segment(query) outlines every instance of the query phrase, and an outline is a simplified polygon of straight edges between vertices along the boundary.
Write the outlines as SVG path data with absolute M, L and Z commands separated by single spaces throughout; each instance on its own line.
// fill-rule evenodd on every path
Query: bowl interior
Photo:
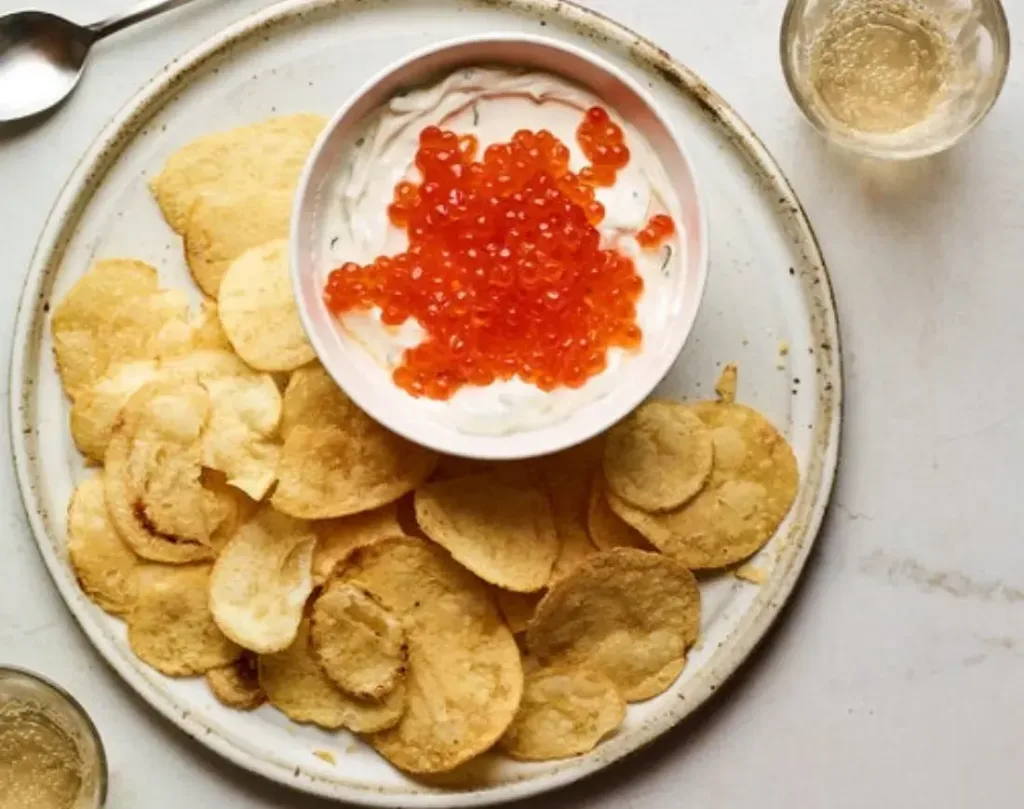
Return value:
M 691 163 L 679 141 L 645 94 L 629 77 L 584 51 L 539 37 L 516 35 L 453 41 L 416 54 L 372 79 L 336 114 L 313 151 L 300 184 L 292 225 L 292 279 L 297 302 L 308 335 L 327 371 L 359 406 L 384 425 L 411 440 L 443 452 L 467 457 L 509 459 L 542 455 L 579 443 L 613 424 L 635 407 L 670 369 L 692 328 L 703 292 L 707 268 L 706 224 Z M 430 408 L 444 405 L 409 396 L 391 381 L 390 372 L 375 361 L 362 346 L 348 338 L 325 306 L 321 290 L 332 267 L 323 247 L 330 189 L 367 116 L 400 91 L 427 84 L 459 68 L 472 65 L 538 70 L 563 77 L 598 96 L 643 135 L 660 160 L 679 203 L 682 256 L 681 269 L 672 281 L 665 328 L 646 333 L 639 354 L 618 370 L 614 386 L 561 422 L 501 435 L 467 433 L 430 416 Z

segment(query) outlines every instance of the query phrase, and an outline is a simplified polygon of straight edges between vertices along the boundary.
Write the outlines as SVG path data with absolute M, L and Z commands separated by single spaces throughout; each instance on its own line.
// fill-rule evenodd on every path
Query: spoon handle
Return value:
M 95 34 L 96 38 L 100 39 L 156 15 L 193 1 L 193 0 L 146 0 L 137 4 L 125 12 L 111 16 L 86 27 Z

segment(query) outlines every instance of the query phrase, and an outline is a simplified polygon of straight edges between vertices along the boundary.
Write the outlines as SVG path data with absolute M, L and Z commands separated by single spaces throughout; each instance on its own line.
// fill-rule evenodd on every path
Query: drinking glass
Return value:
M 793 97 L 808 120 L 832 142 L 872 157 L 906 159 L 937 153 L 957 143 L 982 120 L 998 96 L 1007 75 L 1010 47 L 1007 19 L 999 0 L 790 0 L 781 25 L 780 52 L 785 78 Z

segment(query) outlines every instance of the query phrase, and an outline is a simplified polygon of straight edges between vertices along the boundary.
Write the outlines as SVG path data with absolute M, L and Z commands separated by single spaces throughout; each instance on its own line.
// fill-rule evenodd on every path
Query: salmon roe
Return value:
M 422 176 L 421 183 L 398 182 L 387 214 L 392 224 L 407 231 L 410 247 L 399 255 L 381 256 L 366 267 L 350 262 L 331 272 L 323 295 L 334 314 L 380 307 L 382 322 L 396 327 L 413 317 L 427 334 L 420 344 L 405 351 L 402 362 L 393 372 L 394 383 L 411 394 L 444 401 L 465 385 L 483 386 L 516 377 L 547 392 L 561 386 L 577 388 L 606 368 L 608 348 L 638 349 L 643 335 L 636 321 L 636 304 L 644 286 L 631 258 L 613 249 L 601 249 L 598 226 L 605 209 L 595 198 L 594 187 L 614 184 L 616 172 L 628 164 L 629 154 L 621 130 L 600 106 L 588 110 L 576 136 L 591 165 L 576 174 L 569 169 L 570 149 L 550 132 L 519 130 L 508 143 L 493 143 L 478 160 L 478 139 L 429 126 L 421 132 L 415 162 Z
M 651 217 L 647 224 L 636 236 L 636 240 L 641 247 L 648 250 L 657 248 L 675 233 L 675 225 L 669 216 L 662 214 L 658 214 Z

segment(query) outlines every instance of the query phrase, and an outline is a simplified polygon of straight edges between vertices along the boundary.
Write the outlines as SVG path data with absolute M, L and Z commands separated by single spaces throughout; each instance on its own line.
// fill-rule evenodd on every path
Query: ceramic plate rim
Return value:
M 362 805 L 383 806 L 478 806 L 523 798 L 564 786 L 637 751 L 671 729 L 700 705 L 740 666 L 771 626 L 792 591 L 813 546 L 829 502 L 838 461 L 842 405 L 841 349 L 834 297 L 826 266 L 812 229 L 794 191 L 763 144 L 737 114 L 699 78 L 658 46 L 605 16 L 564 0 L 474 0 L 483 6 L 505 6 L 525 14 L 553 16 L 619 43 L 639 65 L 656 73 L 694 101 L 773 191 L 786 215 L 779 226 L 801 248 L 809 270 L 803 285 L 821 286 L 816 296 L 820 326 L 830 341 L 822 369 L 823 394 L 817 410 L 824 423 L 815 440 L 813 475 L 808 477 L 795 509 L 800 510 L 785 537 L 776 572 L 762 587 L 736 628 L 691 682 L 688 698 L 673 702 L 670 709 L 629 736 L 627 745 L 608 745 L 542 776 L 479 791 L 430 792 L 401 795 L 312 778 L 302 779 L 268 755 L 260 758 L 219 737 L 198 717 L 126 663 L 118 644 L 104 633 L 51 538 L 33 478 L 35 428 L 30 419 L 35 380 L 26 374 L 40 351 L 47 277 L 59 264 L 71 230 L 90 198 L 89 190 L 143 123 L 172 96 L 177 85 L 212 59 L 261 30 L 320 9 L 348 6 L 353 0 L 285 0 L 231 25 L 161 69 L 112 119 L 81 158 L 55 202 L 34 253 L 18 305 L 10 366 L 10 422 L 12 449 L 19 488 L 33 536 L 57 589 L 94 647 L 136 693 L 188 735 L 243 768 L 300 790 Z

